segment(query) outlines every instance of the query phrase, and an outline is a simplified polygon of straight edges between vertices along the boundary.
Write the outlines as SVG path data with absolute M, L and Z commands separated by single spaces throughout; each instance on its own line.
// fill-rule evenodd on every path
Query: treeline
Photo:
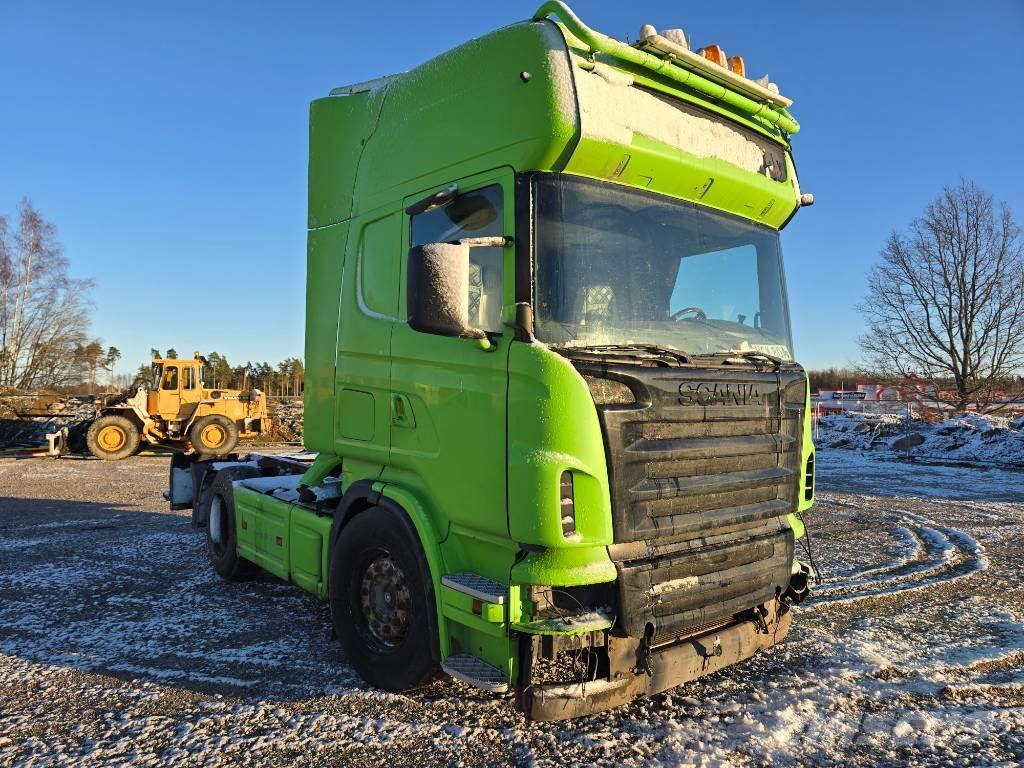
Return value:
M 265 362 L 247 362 L 241 365 L 232 365 L 225 356 L 216 351 L 205 355 L 206 361 L 203 374 L 204 387 L 246 390 L 256 387 L 269 396 L 301 396 L 303 391 L 304 365 L 300 358 L 288 358 L 276 364 Z M 151 363 L 146 363 L 139 366 L 135 384 L 148 383 L 151 376 Z M 172 348 L 163 353 L 157 348 L 151 348 L 152 358 L 178 359 L 178 351 Z
M 100 341 L 89 336 L 89 295 L 93 281 L 73 278 L 69 275 L 69 262 L 57 237 L 56 226 L 44 218 L 28 199 L 22 199 L 12 219 L 0 214 L 0 386 L 20 389 L 96 387 L 105 371 L 108 384 L 120 353 L 113 347 L 104 349 Z
M 879 382 L 878 378 L 866 371 L 850 368 L 830 368 L 819 370 L 807 370 L 811 391 L 823 390 L 853 389 L 857 382 Z

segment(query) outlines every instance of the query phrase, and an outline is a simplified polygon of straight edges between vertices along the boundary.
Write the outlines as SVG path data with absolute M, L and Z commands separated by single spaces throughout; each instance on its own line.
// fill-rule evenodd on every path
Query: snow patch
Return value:
M 634 134 L 646 137 L 702 158 L 717 158 L 745 170 L 776 177 L 785 168 L 783 150 L 768 140 L 758 140 L 723 120 L 718 120 L 682 103 L 670 100 L 633 86 L 633 78 L 604 64 L 596 63 L 589 72 L 578 66 L 574 67 L 582 131 L 588 137 L 628 147 L 634 143 Z

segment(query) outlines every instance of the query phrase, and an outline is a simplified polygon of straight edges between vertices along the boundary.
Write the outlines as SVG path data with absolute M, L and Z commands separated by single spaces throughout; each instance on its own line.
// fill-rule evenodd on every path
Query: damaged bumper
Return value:
M 516 705 L 530 720 L 541 721 L 565 720 L 604 711 L 638 698 L 658 693 L 740 662 L 781 641 L 789 631 L 792 615 L 787 606 L 777 614 L 776 603 L 765 605 L 763 614 L 694 635 L 665 646 L 648 650 L 642 639 L 607 635 L 608 675 L 583 682 L 549 685 L 536 685 L 527 680 L 516 692 Z M 523 638 L 526 643 L 534 642 L 532 638 Z

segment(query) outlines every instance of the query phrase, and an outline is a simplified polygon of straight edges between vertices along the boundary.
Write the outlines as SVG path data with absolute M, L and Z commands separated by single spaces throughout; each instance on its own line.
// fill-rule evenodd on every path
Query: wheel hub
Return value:
M 97 438 L 98 442 L 103 449 L 111 452 L 119 450 L 126 443 L 126 436 L 122 430 L 114 426 L 107 426 L 101 430 Z
M 203 429 L 201 435 L 201 439 L 204 445 L 210 448 L 218 448 L 224 443 L 225 437 L 225 431 L 218 425 L 210 425 Z
M 360 586 L 360 605 L 363 617 L 370 632 L 376 639 L 389 646 L 398 645 L 408 632 L 410 594 L 405 575 L 398 563 L 388 554 L 382 554 L 369 564 L 363 576 Z

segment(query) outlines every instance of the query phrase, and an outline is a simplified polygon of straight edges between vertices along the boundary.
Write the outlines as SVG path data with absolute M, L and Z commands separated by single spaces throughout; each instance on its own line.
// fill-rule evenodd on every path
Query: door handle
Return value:
M 415 419 L 412 408 L 411 402 L 406 394 L 393 393 L 391 396 L 391 420 L 393 425 L 408 428 L 415 428 Z

